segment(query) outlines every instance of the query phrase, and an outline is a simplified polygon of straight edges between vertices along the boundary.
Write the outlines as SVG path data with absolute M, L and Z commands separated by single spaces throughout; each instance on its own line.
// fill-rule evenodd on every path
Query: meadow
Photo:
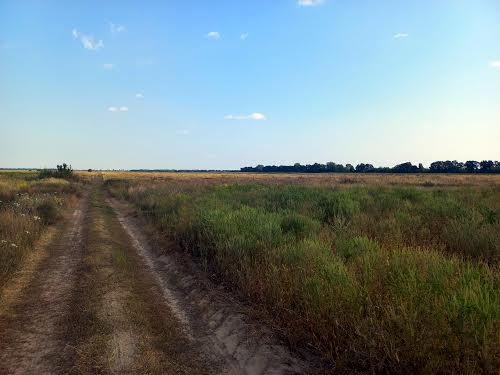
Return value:
M 18 270 L 26 256 L 33 251 L 37 241 L 46 230 L 61 220 L 64 207 L 75 198 L 79 191 L 76 181 L 52 178 L 40 179 L 37 171 L 1 171 L 0 176 L 0 287 Z
M 303 175 L 108 173 L 104 175 L 109 191 L 116 197 L 130 202 L 172 249 L 190 254 L 207 270 L 216 273 L 223 282 L 267 316 L 293 347 L 311 349 L 333 364 L 338 371 L 393 372 L 495 373 L 500 366 L 500 283 L 499 274 L 500 238 L 500 180 L 498 176 L 442 175 Z

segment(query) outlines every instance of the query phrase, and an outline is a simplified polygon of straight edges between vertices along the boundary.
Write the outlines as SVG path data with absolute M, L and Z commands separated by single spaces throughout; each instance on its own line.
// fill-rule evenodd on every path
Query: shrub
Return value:
M 293 213 L 289 213 L 284 216 L 281 220 L 280 226 L 283 233 L 293 235 L 297 239 L 303 239 L 307 237 L 317 235 L 320 229 L 320 223 L 315 220 L 299 214 Z
M 39 178 L 65 178 L 65 179 L 69 178 L 73 176 L 73 171 L 71 166 L 66 164 L 66 163 L 61 164 L 63 165 L 57 165 L 57 169 L 47 169 L 41 170 L 39 174 Z
M 337 238 L 335 245 L 337 254 L 347 261 L 351 260 L 351 259 L 369 252 L 376 252 L 380 250 L 379 245 L 366 237 L 362 236 L 358 236 L 351 238 L 346 238 L 345 236 L 341 236 Z
M 50 201 L 46 201 L 37 206 L 37 211 L 43 223 L 47 225 L 51 225 L 56 223 L 58 216 L 58 211 L 56 206 L 54 202 Z
M 319 202 L 319 206 L 323 222 L 328 223 L 332 223 L 339 218 L 344 218 L 348 219 L 352 218 L 355 214 L 359 212 L 360 208 L 359 202 L 352 199 L 348 193 L 342 192 L 334 192 L 321 199 Z

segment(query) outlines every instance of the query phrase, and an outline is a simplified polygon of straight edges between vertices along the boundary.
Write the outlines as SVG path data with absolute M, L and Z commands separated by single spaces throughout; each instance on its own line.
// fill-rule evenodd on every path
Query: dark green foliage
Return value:
M 243 172 L 286 173 L 387 173 L 474 173 L 478 172 L 485 173 L 500 173 L 500 162 L 496 161 L 489 161 L 485 160 L 481 162 L 473 161 L 463 162 L 449 161 L 438 161 L 431 163 L 429 169 L 425 169 L 421 163 L 417 166 L 409 162 L 402 163 L 392 167 L 375 167 L 371 164 L 367 163 L 360 163 L 355 168 L 350 164 L 343 165 L 332 162 L 324 164 L 317 163 L 305 165 L 296 162 L 293 166 L 259 165 L 255 167 L 244 167 L 240 169 Z
M 73 176 L 73 171 L 71 167 L 71 165 L 66 165 L 68 164 L 64 163 L 61 165 L 57 165 L 57 169 L 55 170 L 51 169 L 47 169 L 41 170 L 39 174 L 39 178 L 62 178 L 67 179 Z

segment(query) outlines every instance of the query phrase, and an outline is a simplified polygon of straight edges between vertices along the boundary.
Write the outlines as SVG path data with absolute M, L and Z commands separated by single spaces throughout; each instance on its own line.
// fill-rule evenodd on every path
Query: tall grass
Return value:
M 457 189 L 383 188 L 358 187 L 346 189 L 254 185 L 192 186 L 171 182 L 148 185 L 140 182 L 110 181 L 110 189 L 115 195 L 129 200 L 181 248 L 200 258 L 248 298 L 271 312 L 292 342 L 309 344 L 335 363 L 337 369 L 344 371 L 383 372 L 494 372 L 499 368 L 500 288 L 498 265 L 500 238 L 499 224 L 495 217 L 499 211 L 500 191 L 496 188 Z
M 52 179 L 42 180 L 37 180 L 33 174 L 21 172 L 22 173 L 0 173 L 0 287 L 6 282 L 19 267 L 26 255 L 33 250 L 34 245 L 47 226 L 55 224 L 60 217 L 62 208 L 68 198 L 78 191 L 76 185 L 63 180 Z

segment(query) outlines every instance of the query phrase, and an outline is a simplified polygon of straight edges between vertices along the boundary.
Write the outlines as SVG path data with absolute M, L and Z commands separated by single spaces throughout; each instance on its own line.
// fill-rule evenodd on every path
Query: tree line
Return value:
M 344 165 L 331 162 L 324 164 L 317 163 L 304 165 L 297 163 L 293 165 L 270 165 L 266 166 L 262 165 L 258 165 L 255 167 L 246 167 L 240 168 L 241 172 L 256 172 L 273 173 L 277 172 L 284 173 L 500 173 L 500 161 L 484 160 L 480 162 L 476 161 L 472 161 L 460 162 L 455 160 L 453 161 L 436 161 L 430 164 L 429 168 L 425 168 L 422 163 L 414 166 L 411 162 L 407 162 L 391 167 L 375 167 L 371 164 L 361 163 L 355 166 L 348 164 Z

